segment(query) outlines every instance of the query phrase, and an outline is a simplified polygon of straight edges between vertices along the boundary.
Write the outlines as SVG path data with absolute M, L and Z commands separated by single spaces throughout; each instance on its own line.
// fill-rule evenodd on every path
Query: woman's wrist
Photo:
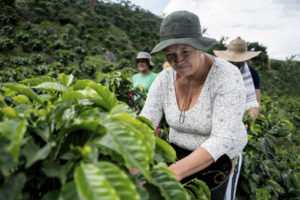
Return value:
M 181 174 L 177 163 L 173 163 L 173 164 L 169 166 L 169 168 L 173 173 L 173 174 L 176 179 L 176 180 L 181 181 L 183 178 Z

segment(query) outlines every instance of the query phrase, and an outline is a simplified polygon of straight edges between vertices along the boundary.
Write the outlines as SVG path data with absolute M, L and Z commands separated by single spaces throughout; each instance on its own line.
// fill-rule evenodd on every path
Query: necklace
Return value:
M 182 124 L 184 123 L 185 119 L 185 115 L 187 100 L 190 88 L 191 82 L 191 76 L 188 76 L 187 81 L 187 89 L 185 95 L 184 101 L 182 107 L 179 118 L 179 123 Z

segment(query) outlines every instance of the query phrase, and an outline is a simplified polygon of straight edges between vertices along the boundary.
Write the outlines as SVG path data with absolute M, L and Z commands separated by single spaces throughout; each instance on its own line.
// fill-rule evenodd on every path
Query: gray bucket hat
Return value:
M 195 48 L 200 50 L 204 50 L 208 49 L 216 44 L 218 42 L 214 39 L 205 37 L 202 36 L 200 22 L 198 16 L 190 12 L 186 11 L 175 11 L 164 18 L 161 24 L 160 29 L 160 43 L 155 46 L 151 52 L 151 54 L 155 54 L 169 46 L 175 44 L 184 44 L 189 45 Z
M 149 53 L 145 52 L 139 52 L 136 58 L 136 60 L 143 59 L 148 59 L 149 61 L 150 66 L 153 67 L 154 67 L 154 64 L 151 59 L 151 55 Z

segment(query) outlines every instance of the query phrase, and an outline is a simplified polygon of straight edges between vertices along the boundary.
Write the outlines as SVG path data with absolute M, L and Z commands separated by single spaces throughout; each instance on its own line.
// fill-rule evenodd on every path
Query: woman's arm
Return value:
M 150 87 L 148 92 L 146 101 L 144 106 L 140 114 L 140 115 L 145 117 L 152 121 L 153 125 L 156 127 L 157 127 L 163 115 L 163 101 L 162 96 L 163 84 L 161 80 L 163 75 L 161 74 L 159 75 L 158 75 Z
M 198 147 L 197 149 L 190 154 L 184 158 L 169 166 L 169 168 L 173 171 L 175 178 L 179 181 L 191 175 L 204 169 L 214 162 L 214 160 L 210 154 L 202 147 Z
M 230 66 L 226 66 L 228 71 L 224 70 L 224 74 L 220 73 L 221 74 L 220 78 L 216 78 L 216 87 L 214 90 L 213 106 L 212 117 L 212 128 L 210 137 L 201 145 L 204 148 L 210 153 L 215 161 L 224 154 L 227 154 L 231 159 L 237 155 L 242 151 L 245 146 L 247 142 L 247 133 L 243 123 L 243 116 L 245 111 L 246 103 L 246 97 L 243 79 L 239 71 L 232 68 L 230 72 Z

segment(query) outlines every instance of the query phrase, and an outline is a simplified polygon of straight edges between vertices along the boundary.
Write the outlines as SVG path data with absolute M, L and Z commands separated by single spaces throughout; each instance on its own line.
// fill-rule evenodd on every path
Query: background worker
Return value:
M 222 58 L 230 62 L 239 68 L 243 76 L 244 83 L 246 91 L 246 99 L 247 105 L 246 109 L 249 110 L 250 117 L 258 117 L 260 110 L 261 98 L 260 79 L 259 74 L 256 69 L 249 65 L 246 61 L 259 55 L 262 51 L 247 51 L 247 46 L 246 41 L 240 38 L 242 37 L 238 37 L 231 41 L 227 47 L 227 49 L 222 51 L 218 50 L 214 50 L 214 54 L 218 57 Z
M 157 74 L 151 71 L 153 69 L 154 65 L 152 61 L 151 60 L 151 56 L 149 53 L 145 52 L 139 52 L 136 58 L 137 66 L 138 71 L 139 69 L 139 73 L 135 74 L 132 79 L 133 83 L 133 86 L 135 86 L 139 84 L 142 85 L 147 93 L 151 85 L 155 79 L 157 75 Z

